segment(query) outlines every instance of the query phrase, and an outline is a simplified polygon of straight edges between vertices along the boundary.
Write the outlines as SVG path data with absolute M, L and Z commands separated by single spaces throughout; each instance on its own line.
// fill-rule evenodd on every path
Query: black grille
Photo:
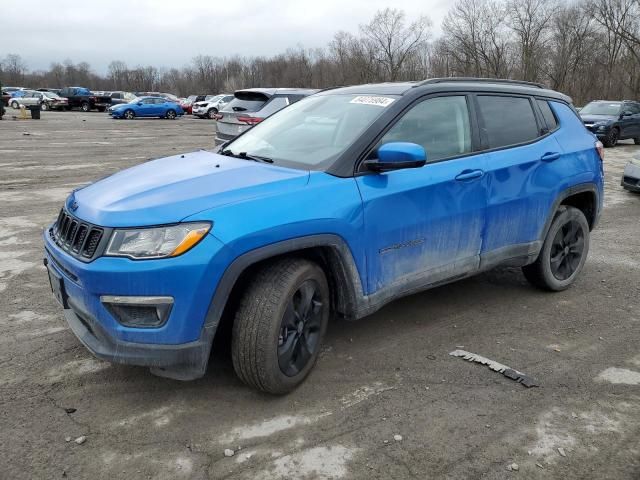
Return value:
M 53 241 L 61 248 L 74 256 L 79 257 L 85 261 L 93 259 L 98 250 L 105 233 L 104 229 L 82 221 L 72 216 L 63 209 L 62 209 L 56 222 L 50 230 L 49 233 Z

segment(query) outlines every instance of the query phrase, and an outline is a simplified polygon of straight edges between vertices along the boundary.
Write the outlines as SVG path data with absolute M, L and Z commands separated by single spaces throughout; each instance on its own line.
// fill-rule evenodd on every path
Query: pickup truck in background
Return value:
M 60 91 L 59 95 L 68 99 L 68 104 L 67 109 L 70 110 L 73 108 L 79 108 L 83 111 L 87 112 L 94 109 L 103 112 L 111 106 L 111 97 L 107 95 L 94 95 L 89 89 L 82 87 L 65 87 Z

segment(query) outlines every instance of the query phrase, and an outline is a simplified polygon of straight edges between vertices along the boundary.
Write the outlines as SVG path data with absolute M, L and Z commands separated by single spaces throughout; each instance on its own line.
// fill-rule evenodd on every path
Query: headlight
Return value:
M 187 223 L 163 227 L 124 229 L 116 229 L 112 235 L 106 252 L 106 256 L 122 256 L 137 259 L 145 259 L 173 257 L 183 254 L 198 244 L 211 228 L 211 223 Z

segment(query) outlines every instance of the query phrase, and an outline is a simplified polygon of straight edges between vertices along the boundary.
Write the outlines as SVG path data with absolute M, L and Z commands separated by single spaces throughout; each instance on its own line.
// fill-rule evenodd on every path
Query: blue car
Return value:
M 583 125 L 568 97 L 535 84 L 479 79 L 434 79 L 421 82 L 354 86 L 323 91 L 287 107 L 219 148 L 217 153 L 202 151 L 152 161 L 123 171 L 74 192 L 68 197 L 55 222 L 44 232 L 45 260 L 52 289 L 76 337 L 97 357 L 114 362 L 150 367 L 154 374 L 186 381 L 204 375 L 214 337 L 223 324 L 230 329 L 233 365 L 239 377 L 250 386 L 271 393 L 286 393 L 302 382 L 314 365 L 330 317 L 351 320 L 366 317 L 394 299 L 470 276 L 499 265 L 520 266 L 531 284 L 552 292 L 566 289 L 577 279 L 588 255 L 590 231 L 596 226 L 603 203 L 603 146 Z
M 139 117 L 156 117 L 161 118 L 174 119 L 185 114 L 179 104 L 169 101 L 162 97 L 156 97 L 150 96 L 148 97 L 138 97 L 132 100 L 128 103 L 121 104 L 113 106 L 108 109 L 108 114 L 115 118 L 126 119 L 130 120 Z

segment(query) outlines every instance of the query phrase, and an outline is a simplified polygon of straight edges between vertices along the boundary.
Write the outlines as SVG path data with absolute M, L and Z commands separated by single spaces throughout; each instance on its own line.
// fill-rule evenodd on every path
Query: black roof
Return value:
M 436 78 L 418 82 L 399 82 L 367 84 L 330 89 L 320 92 L 319 95 L 343 94 L 406 95 L 415 93 L 420 94 L 431 92 L 463 91 L 478 92 L 494 92 L 533 95 L 554 98 L 571 103 L 571 98 L 559 92 L 546 88 L 541 84 L 511 80 L 476 78 Z

